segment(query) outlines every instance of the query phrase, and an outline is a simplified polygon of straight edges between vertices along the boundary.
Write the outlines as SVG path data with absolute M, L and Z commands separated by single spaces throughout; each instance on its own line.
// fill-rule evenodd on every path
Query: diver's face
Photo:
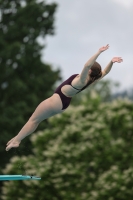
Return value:
M 92 71 L 93 70 L 89 69 L 88 74 L 91 75 Z

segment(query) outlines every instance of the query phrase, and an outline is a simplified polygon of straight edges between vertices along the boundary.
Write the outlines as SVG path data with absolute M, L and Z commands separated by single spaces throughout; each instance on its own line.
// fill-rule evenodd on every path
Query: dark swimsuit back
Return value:
M 82 89 L 78 89 L 72 86 L 71 84 L 73 80 L 78 74 L 75 74 L 71 76 L 60 85 L 59 85 L 55 91 L 55 93 L 57 93 L 60 97 L 62 102 L 63 108 L 62 106 L 62 110 L 66 109 L 69 105 L 71 101 L 72 97 L 68 97 L 63 94 L 61 90 L 61 88 L 65 85 L 71 85 L 74 89 L 78 90 L 77 94 L 78 93 L 85 89 L 89 84 L 88 82 L 87 85 L 85 85 Z

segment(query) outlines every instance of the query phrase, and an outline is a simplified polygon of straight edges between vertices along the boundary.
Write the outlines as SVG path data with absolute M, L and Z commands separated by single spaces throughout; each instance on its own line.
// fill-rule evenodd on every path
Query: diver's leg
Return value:
M 40 103 L 32 115 L 27 122 L 20 131 L 17 136 L 8 142 L 7 145 L 10 145 L 5 149 L 8 150 L 13 147 L 18 147 L 22 139 L 23 139 L 27 136 L 34 132 L 40 123 L 41 122 L 46 119 L 59 113 L 63 112 L 62 109 L 62 103 L 60 98 L 58 94 L 54 94 L 54 95 Z

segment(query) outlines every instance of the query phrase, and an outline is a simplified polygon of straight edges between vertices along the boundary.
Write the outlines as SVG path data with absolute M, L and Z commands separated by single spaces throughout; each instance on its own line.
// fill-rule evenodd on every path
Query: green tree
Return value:
M 0 0 L 0 109 L 1 113 L 0 124 L 0 131 L 1 135 L 0 142 L 0 146 L 1 168 L 9 160 L 10 154 L 5 152 L 5 146 L 6 142 L 16 134 L 25 123 L 28 119 L 38 104 L 43 100 L 51 95 L 54 88 L 55 82 L 60 79 L 59 70 L 53 70 L 51 66 L 47 63 L 43 63 L 41 59 L 41 51 L 45 46 L 40 44 L 38 41 L 38 37 L 45 39 L 47 35 L 54 35 L 54 16 L 56 9 L 57 5 L 54 3 L 49 4 L 44 1 L 30 0 Z M 44 123 L 38 128 L 43 129 L 47 125 Z
M 133 105 L 131 101 L 127 100 L 117 100 L 110 103 L 102 103 L 95 97 L 86 102 L 84 101 L 81 106 L 75 107 L 71 107 L 63 114 L 50 118 L 51 129 L 46 129 L 32 135 L 31 139 L 33 146 L 33 151 L 34 155 L 20 157 L 14 156 L 3 172 L 5 174 L 22 174 L 22 173 L 38 175 L 42 177 L 42 181 L 11 181 L 5 182 L 2 191 L 2 200 L 6 199 L 9 200 L 14 196 L 14 200 L 20 199 L 27 200 L 33 199 L 46 200 L 103 200 L 103 199 L 110 200 L 132 200 L 133 170 L 133 147 L 132 143 L 133 139 L 133 125 L 132 121 L 133 117 Z M 24 193 L 25 189 L 28 192 Z

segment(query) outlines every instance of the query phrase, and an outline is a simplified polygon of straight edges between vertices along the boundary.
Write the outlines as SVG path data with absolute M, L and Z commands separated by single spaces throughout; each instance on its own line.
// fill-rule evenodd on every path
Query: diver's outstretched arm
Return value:
M 108 45 L 101 47 L 96 54 L 95 54 L 86 62 L 82 71 L 80 75 L 80 80 L 82 83 L 86 83 L 85 82 L 88 76 L 88 73 L 91 67 L 94 63 L 100 54 L 109 48 L 109 45 Z
M 124 60 L 120 57 L 115 57 L 113 58 L 112 59 L 105 68 L 102 72 L 102 77 L 100 79 L 102 78 L 109 73 L 112 67 L 115 62 L 120 63 Z

